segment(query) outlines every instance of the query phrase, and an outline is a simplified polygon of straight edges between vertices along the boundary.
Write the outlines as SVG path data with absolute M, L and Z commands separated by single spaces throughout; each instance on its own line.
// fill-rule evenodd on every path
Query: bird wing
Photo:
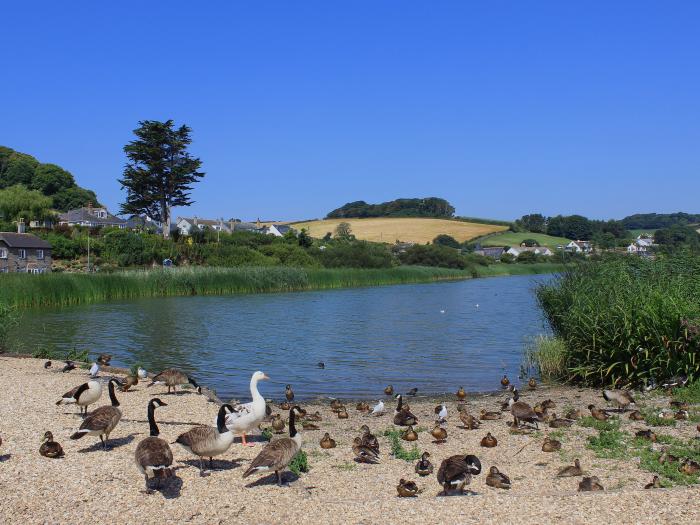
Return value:
M 173 461 L 173 454 L 167 442 L 160 438 L 156 437 L 148 437 L 141 441 L 137 447 L 135 454 L 135 458 L 138 464 L 143 467 L 150 466 L 170 466 Z
M 253 460 L 248 468 L 242 476 L 246 477 L 258 470 L 280 470 L 288 465 L 299 450 L 296 442 L 290 438 L 281 438 L 281 439 L 270 442 L 265 447 Z
M 115 417 L 117 420 L 121 417 L 121 413 L 118 408 L 111 406 L 102 406 L 93 411 L 83 422 L 80 427 L 80 430 L 86 430 L 93 431 L 102 430 L 114 424 Z
M 438 471 L 437 478 L 440 483 L 443 484 L 468 473 L 468 466 L 464 460 L 464 457 L 460 455 L 456 455 L 448 458 L 442 462 Z

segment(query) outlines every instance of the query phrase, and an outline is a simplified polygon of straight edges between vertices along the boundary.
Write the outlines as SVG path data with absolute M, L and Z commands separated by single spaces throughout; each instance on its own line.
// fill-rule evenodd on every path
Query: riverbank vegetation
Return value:
M 700 378 L 700 258 L 687 252 L 650 259 L 634 257 L 606 257 L 599 261 L 590 261 L 570 267 L 558 277 L 540 286 L 537 292 L 538 300 L 558 342 L 557 347 L 557 361 L 562 357 L 560 344 L 564 344 L 567 378 L 588 384 L 621 386 L 645 384 L 653 380 L 659 382 L 677 375 L 687 375 L 691 381 Z M 540 345 L 545 364 L 550 353 L 545 346 Z

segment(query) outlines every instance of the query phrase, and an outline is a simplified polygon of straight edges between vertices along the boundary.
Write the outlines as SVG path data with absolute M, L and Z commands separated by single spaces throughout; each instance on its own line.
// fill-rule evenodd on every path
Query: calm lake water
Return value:
M 528 339 L 547 330 L 533 294 L 536 285 L 552 276 L 517 276 L 452 282 L 297 293 L 145 299 L 27 312 L 18 330 L 38 341 L 48 341 L 63 351 L 74 347 L 113 354 L 112 365 L 128 367 L 137 361 L 153 372 L 172 366 L 186 371 L 201 383 L 215 389 L 222 399 L 233 397 L 247 398 L 250 373 L 263 369 L 273 380 L 261 383 L 261 392 L 265 397 L 282 398 L 285 384 L 291 383 L 298 398 L 329 396 L 357 398 L 378 398 L 387 384 L 393 384 L 397 392 L 417 387 L 420 394 L 453 392 L 461 385 L 472 391 L 495 390 L 503 372 L 514 378 L 518 376 L 524 347 Z M 325 370 L 317 367 L 318 361 L 325 362 Z

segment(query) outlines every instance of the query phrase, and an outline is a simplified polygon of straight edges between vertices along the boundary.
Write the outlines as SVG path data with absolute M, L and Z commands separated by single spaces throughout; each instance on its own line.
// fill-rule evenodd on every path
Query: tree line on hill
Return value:
M 417 217 L 450 218 L 454 217 L 455 209 L 449 202 L 444 199 L 433 197 L 425 198 L 397 199 L 377 204 L 369 204 L 364 201 L 350 202 L 328 213 L 326 218 L 330 219 L 337 218 L 362 218 L 385 217 Z

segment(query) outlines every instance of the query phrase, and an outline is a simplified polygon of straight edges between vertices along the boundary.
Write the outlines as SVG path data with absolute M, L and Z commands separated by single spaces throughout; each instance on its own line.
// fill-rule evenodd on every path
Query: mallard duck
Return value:
M 303 421 L 302 424 L 302 429 L 305 430 L 311 431 L 320 430 L 319 426 L 313 423 L 305 421 Z
M 403 426 L 414 425 L 417 423 L 417 419 L 415 415 L 411 413 L 408 407 L 403 405 L 403 399 L 400 393 L 395 397 L 399 401 L 395 410 L 393 421 L 395 425 Z
M 677 410 L 689 410 L 689 403 L 684 401 L 673 400 L 669 402 L 670 409 L 671 408 Z
M 364 402 L 358 402 L 356 406 L 356 410 L 362 412 L 368 412 L 370 408 L 368 403 Z
M 605 411 L 596 407 L 591 403 L 588 408 L 593 418 L 600 421 L 605 421 L 609 419 L 610 415 Z
M 581 418 L 582 416 L 581 410 L 577 409 L 571 409 L 566 413 L 565 417 L 568 419 L 577 420 Z
M 291 409 L 291 405 L 289 402 L 285 401 L 283 401 L 283 402 L 279 404 L 279 409 L 285 411 L 287 411 Z
M 636 431 L 635 436 L 639 438 L 647 439 L 653 442 L 656 442 L 657 438 L 656 434 L 650 429 Z
M 336 441 L 330 437 L 329 433 L 327 432 L 326 432 L 323 437 L 320 441 L 320 444 L 321 448 L 325 449 L 329 449 L 337 447 L 336 446 Z
M 630 392 L 626 390 L 611 390 L 605 389 L 602 393 L 604 399 L 608 402 L 613 404 L 613 406 L 617 407 L 619 411 L 624 411 L 628 407 L 635 404 L 635 401 Z
M 302 445 L 302 439 L 301 434 L 296 431 L 295 422 L 295 417 L 301 414 L 301 408 L 295 405 L 290 411 L 289 418 L 289 437 L 282 438 L 269 442 L 257 456 L 253 460 L 244 473 L 242 478 L 245 478 L 256 472 L 261 472 L 274 471 L 277 477 L 278 485 L 282 486 L 282 473 L 299 451 Z
M 343 409 L 338 411 L 337 415 L 338 419 L 348 419 L 349 416 L 344 406 Z
M 670 421 L 675 419 L 675 417 L 674 413 L 665 409 L 658 414 L 659 418 Z
M 485 409 L 481 409 L 479 419 L 482 420 L 494 420 L 501 419 L 503 415 L 499 412 L 486 411 Z
M 467 484 L 469 484 L 473 475 L 478 475 L 481 471 L 481 464 L 478 458 L 472 455 L 454 455 L 442 461 L 437 474 L 437 479 L 443 488 L 444 495 L 448 495 L 455 492 L 461 494 Z
M 110 434 L 119 422 L 122 416 L 122 412 L 119 408 L 120 404 L 116 397 L 114 386 L 118 382 L 114 379 L 110 379 L 108 386 L 109 395 L 112 405 L 102 406 L 96 409 L 88 416 L 83 421 L 78 431 L 71 435 L 70 439 L 75 440 L 80 439 L 86 435 L 90 435 L 99 436 L 105 450 L 107 450 L 107 443 Z
M 480 444 L 482 447 L 491 448 L 496 447 L 498 442 L 496 438 L 489 432 L 488 432 L 486 436 L 481 440 Z
M 173 368 L 171 368 L 163 371 L 153 377 L 152 382 L 147 386 L 149 387 L 156 385 L 166 385 L 168 388 L 168 395 L 171 391 L 175 394 L 177 385 L 178 386 L 189 384 L 193 386 L 199 394 L 201 393 L 201 389 L 196 381 L 185 373 Z
M 447 430 L 443 427 L 438 424 L 432 429 L 431 434 L 435 439 L 436 443 L 444 443 L 447 438 Z
M 325 369 L 325 363 L 322 361 L 321 361 L 317 363 L 317 367 L 321 369 Z
M 634 410 L 628 416 L 630 420 L 636 421 L 640 421 L 644 420 L 644 416 L 642 414 L 639 410 Z
M 605 490 L 597 476 L 592 476 L 590 477 L 585 477 L 579 482 L 578 487 L 578 492 L 585 491 L 600 491 Z
M 318 422 L 322 421 L 322 417 L 318 410 L 313 414 L 308 414 L 305 418 L 309 421 L 313 421 Z
M 60 444 L 54 441 L 52 432 L 48 431 L 44 434 L 42 441 L 43 441 L 39 449 L 40 455 L 49 458 L 60 458 L 65 455 L 63 450 Z
M 700 463 L 690 459 L 686 458 L 680 463 L 678 470 L 683 473 L 687 475 L 694 475 L 700 473 Z
M 283 433 L 286 425 L 283 419 L 280 414 L 275 414 L 272 419 L 271 424 L 272 427 L 274 432 L 278 434 Z
M 49 360 L 44 363 L 44 369 L 48 369 L 52 367 L 52 362 L 53 361 Z
M 674 414 L 674 419 L 679 420 L 687 420 L 689 417 L 689 412 L 686 410 L 680 410 Z
M 266 415 L 266 405 L 264 397 L 258 392 L 258 383 L 263 380 L 267 380 L 270 378 L 261 371 L 256 371 L 251 377 L 249 388 L 251 393 L 252 401 L 247 403 L 240 404 L 231 404 L 233 410 L 226 417 L 225 423 L 227 428 L 235 435 L 237 434 L 241 435 L 241 442 L 242 446 L 254 446 L 254 443 L 247 442 L 246 438 L 246 434 L 257 427 L 264 419 Z
M 127 375 L 124 379 L 120 384 L 120 389 L 122 392 L 126 392 L 133 386 L 138 384 L 139 380 L 137 375 Z
M 507 387 L 510 383 L 510 381 L 506 374 L 500 381 L 500 383 L 504 388 Z
M 531 377 L 528 382 L 528 386 L 530 390 L 532 390 L 536 389 L 537 385 L 537 381 L 533 378 Z
M 383 415 L 385 410 L 385 406 L 383 402 L 381 400 L 373 407 L 372 411 L 370 415 L 377 417 Z
M 551 438 L 547 436 L 544 441 L 542 448 L 542 452 L 553 452 L 561 450 L 561 442 L 557 440 Z
M 494 488 L 507 489 L 511 489 L 511 484 L 510 480 L 508 476 L 500 472 L 497 467 L 493 466 L 489 469 L 489 473 L 486 478 L 486 484 Z
M 378 455 L 379 453 L 379 443 L 376 437 L 371 432 L 367 425 L 362 425 L 360 428 L 361 435 L 360 437 L 362 445 L 368 447 Z
M 456 396 L 459 401 L 463 401 L 465 399 L 467 395 L 463 387 L 461 385 L 456 393 Z
M 580 466 L 580 462 L 579 459 L 575 459 L 573 466 L 569 465 L 562 468 L 557 472 L 557 477 L 575 477 L 583 475 L 583 471 Z
M 389 396 L 393 395 L 394 391 L 394 389 L 393 385 L 389 385 L 385 387 L 384 391 L 385 395 Z
M 652 481 L 644 486 L 644 489 L 650 489 L 663 488 L 660 482 L 660 479 L 658 475 L 654 475 Z
M 414 497 L 418 494 L 419 490 L 415 482 L 409 480 L 401 479 L 397 487 L 397 492 L 399 497 Z
M 355 461 L 360 463 L 377 464 L 379 461 L 379 457 L 378 450 L 364 443 L 362 437 L 355 437 L 353 441 L 352 449 L 355 456 Z
M 292 402 L 294 399 L 294 393 L 292 389 L 291 385 L 287 384 L 286 387 L 285 393 L 285 397 L 287 401 Z
M 565 419 L 561 418 L 557 418 L 556 413 L 552 413 L 552 417 L 548 424 L 552 428 L 568 428 L 572 426 L 574 420 Z
M 339 400 L 337 399 L 333 399 L 332 401 L 331 399 L 330 407 L 333 411 L 337 411 L 341 409 L 345 408 L 343 403 Z
M 669 462 L 676 462 L 680 459 L 678 457 L 668 453 L 668 448 L 664 448 L 661 454 L 658 459 L 659 463 L 662 464 Z
M 60 372 L 65 373 L 69 372 L 77 367 L 74 361 L 69 360 L 65 361 L 65 365 Z
M 152 491 L 149 487 L 149 478 L 156 478 L 160 485 L 160 480 L 168 478 L 173 475 L 173 470 L 171 467 L 173 460 L 173 455 L 168 443 L 159 437 L 159 430 L 154 418 L 155 408 L 168 405 L 156 397 L 148 403 L 147 411 L 150 430 L 150 436 L 142 440 L 138 445 L 135 452 L 135 458 L 137 466 L 145 478 L 146 491 L 149 495 Z
M 217 428 L 202 425 L 194 427 L 178 436 L 175 442 L 181 446 L 188 452 L 199 457 L 200 461 L 200 476 L 204 476 L 208 475 L 204 470 L 204 457 L 210 457 L 210 467 L 213 467 L 213 457 L 224 454 L 230 447 L 234 440 L 234 434 L 227 428 L 225 423 L 227 413 L 233 411 L 233 407 L 229 404 L 224 404 L 219 408 L 217 419 Z
M 80 413 L 84 418 L 87 414 L 89 405 L 98 401 L 102 393 L 102 386 L 99 381 L 91 380 L 72 389 L 64 394 L 56 403 L 56 405 L 70 404 L 77 404 L 80 408 Z
M 554 409 L 556 408 L 556 404 L 553 400 L 549 399 L 547 399 L 543 401 L 542 400 L 541 405 L 545 410 Z
M 419 389 L 414 387 L 407 391 L 407 395 L 412 396 L 416 396 Z
M 433 473 L 433 465 L 428 459 L 431 455 L 427 452 L 423 452 L 421 459 L 419 459 L 415 466 L 415 471 L 418 475 L 422 477 L 427 476 Z
M 418 437 L 417 433 L 413 430 L 413 427 L 409 425 L 407 429 L 401 434 L 401 438 L 406 441 L 415 441 L 419 438 Z
M 465 411 L 461 411 L 459 416 L 461 421 L 463 425 L 463 428 L 469 430 L 478 429 L 480 425 L 479 420 Z

